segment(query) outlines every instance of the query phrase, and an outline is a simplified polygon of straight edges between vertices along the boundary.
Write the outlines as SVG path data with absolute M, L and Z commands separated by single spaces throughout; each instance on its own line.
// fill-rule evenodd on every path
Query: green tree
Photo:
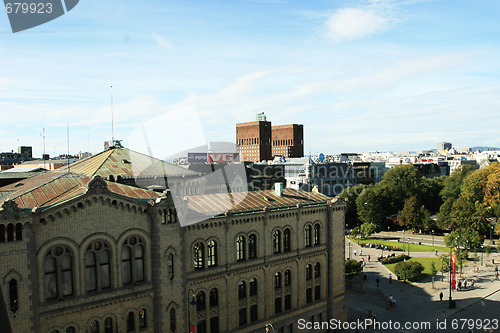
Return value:
M 433 260 L 431 263 L 431 275 L 433 275 L 433 276 L 437 274 L 438 271 L 437 270 L 435 266 L 435 264 Z
M 364 185 L 358 185 L 356 186 L 350 186 L 343 190 L 339 196 L 347 202 L 347 209 L 345 217 L 347 222 L 356 222 L 358 219 L 356 200 L 360 194 L 364 191 Z
M 402 210 L 398 214 L 398 223 L 402 226 L 416 230 L 421 229 L 427 230 L 431 227 L 429 215 L 430 215 L 423 205 L 420 205 L 418 200 L 414 195 L 406 201 Z
M 359 218 L 361 221 L 371 223 L 379 223 L 385 220 L 386 216 L 390 215 L 388 209 L 389 196 L 387 190 L 377 184 L 366 187 L 364 192 L 357 197 L 356 201 Z
M 416 261 L 406 261 L 404 262 L 400 262 L 395 265 L 394 269 L 397 276 L 404 279 L 405 278 L 409 280 L 410 281 L 415 281 L 423 271 L 424 269 L 423 265 L 420 262 Z
M 366 222 L 361 225 L 361 229 L 360 231 L 363 238 L 366 238 L 373 234 L 380 231 L 380 227 L 377 224 L 373 223 L 368 223 Z
M 349 259 L 345 261 L 345 274 L 347 278 L 350 278 L 355 275 L 359 274 L 362 270 L 362 265 L 359 261 L 351 259 L 349 261 Z

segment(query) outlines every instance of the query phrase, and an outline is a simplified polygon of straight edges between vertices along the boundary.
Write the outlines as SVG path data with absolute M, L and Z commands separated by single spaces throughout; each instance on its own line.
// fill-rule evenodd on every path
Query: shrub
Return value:
M 423 271 L 424 269 L 423 265 L 420 262 L 416 261 L 409 261 L 407 262 L 400 262 L 396 264 L 395 268 L 395 272 L 398 277 L 403 279 L 406 277 L 407 280 L 412 281 L 416 281 L 416 280 Z
M 402 254 L 402 255 L 386 258 L 382 259 L 381 262 L 383 265 L 395 263 L 410 259 L 411 257 L 405 254 Z
M 356 260 L 351 259 L 345 261 L 345 272 L 346 278 L 351 278 L 355 275 L 359 274 L 362 270 L 362 263 Z

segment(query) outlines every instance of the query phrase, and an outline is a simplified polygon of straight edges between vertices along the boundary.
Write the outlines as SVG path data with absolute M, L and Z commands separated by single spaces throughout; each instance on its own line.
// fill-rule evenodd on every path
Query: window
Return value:
M 284 299 L 285 301 L 285 311 L 290 310 L 291 308 L 291 296 L 290 294 L 286 294 Z
M 249 259 L 252 259 L 257 257 L 257 237 L 255 234 L 251 234 L 248 239 L 248 255 Z
M 210 318 L 210 333 L 219 333 L 219 317 L 217 316 L 215 317 Z
M 291 251 L 291 229 L 288 228 L 284 230 L 283 235 L 283 251 L 286 252 Z
M 286 270 L 284 274 L 284 285 L 286 286 L 290 286 L 291 284 L 291 270 Z
M 167 257 L 167 270 L 170 281 L 171 280 L 174 278 L 174 255 L 173 253 L 169 253 Z
M 16 240 L 22 240 L 22 227 L 23 227 L 21 223 L 17 223 L 15 228 L 15 232 Z
M 258 288 L 257 281 L 255 278 L 252 278 L 249 283 L 249 295 L 252 296 L 256 296 L 258 292 L 257 286 Z
M 239 324 L 240 326 L 245 325 L 247 320 L 246 317 L 246 308 L 243 308 L 239 309 Z
M 206 333 L 206 321 L 204 320 L 200 321 L 199 321 L 197 325 L 197 329 L 196 332 L 199 333 Z
M 239 299 L 243 299 L 246 298 L 246 284 L 243 280 L 238 286 L 238 297 Z
M 75 333 L 75 328 L 71 326 L 69 327 L 65 330 L 65 333 Z M 107 333 L 107 332 L 108 331 L 104 332 Z
M 281 297 L 277 297 L 276 299 L 275 297 L 275 313 L 277 314 L 282 312 L 282 299 Z
M 68 247 L 58 246 L 49 250 L 45 258 L 44 263 L 45 281 L 46 299 L 61 299 L 65 296 L 73 295 L 72 260 L 72 254 Z
M 258 320 L 258 310 L 257 305 L 252 305 L 250 308 L 250 322 L 253 322 Z
M 218 306 L 218 290 L 216 288 L 212 288 L 214 289 L 211 289 L 209 296 L 210 307 L 214 307 Z
M 6 241 L 5 234 L 6 228 L 5 230 L 5 225 L 1 224 L 0 225 L 0 242 L 4 242 Z
M 197 294 L 196 299 L 196 307 L 197 311 L 201 311 L 205 310 L 206 305 L 205 300 L 205 293 L 202 291 L 201 291 Z
M 147 322 L 146 311 L 143 307 L 143 309 L 140 309 L 139 314 L 139 329 L 143 329 L 147 328 Z
M 194 247 L 194 256 L 193 254 L 194 262 L 194 266 L 195 270 L 205 269 L 203 268 L 205 267 L 204 260 L 204 247 L 203 243 L 199 242 Z
M 306 267 L 306 280 L 308 280 L 312 279 L 312 264 L 308 264 Z
M 306 291 L 306 301 L 307 303 L 311 303 L 312 301 L 312 288 L 307 288 Z
M 144 243 L 142 239 L 136 236 L 132 236 L 126 240 L 122 248 L 122 262 L 123 284 L 137 284 L 137 283 L 145 280 L 144 269 Z
M 275 230 L 273 233 L 273 252 L 276 253 L 280 253 L 281 251 L 281 233 L 279 230 Z
M 316 286 L 315 287 L 315 300 L 319 300 L 321 297 L 321 289 L 319 285 L 318 285 Z
M 85 256 L 85 268 L 86 290 L 89 291 L 99 291 L 111 287 L 110 278 L 110 254 L 109 247 L 105 242 L 97 241 L 88 246 Z
M 240 235 L 240 236 L 237 237 L 236 244 L 236 253 L 237 261 L 245 260 L 245 237 Z
M 281 273 L 277 272 L 276 271 L 274 280 L 275 282 L 275 289 L 279 289 L 283 286 L 282 285 Z
M 319 245 L 320 243 L 320 225 L 318 224 L 317 223 L 314 227 L 314 245 Z
M 306 247 L 310 247 L 311 245 L 311 236 L 312 238 L 311 231 L 311 227 L 312 226 L 308 225 L 305 228 L 305 245 Z
M 135 332 L 135 316 L 133 312 L 129 312 L 127 318 L 127 333 L 130 332 Z
M 113 333 L 113 321 L 111 317 L 107 317 L 105 320 L 104 325 L 104 333 Z
M 208 267 L 212 267 L 217 265 L 217 252 L 216 243 L 214 240 L 210 240 L 208 243 L 207 248 L 207 265 Z
M 170 331 L 173 332 L 176 330 L 176 315 L 175 310 L 173 307 L 170 311 Z
M 90 327 L 90 333 L 99 333 L 99 323 L 95 320 L 91 322 Z
M 14 313 L 16 313 L 18 309 L 19 306 L 18 301 L 18 285 L 17 280 L 13 279 L 12 278 L 9 282 L 9 303 L 10 311 Z
M 321 264 L 318 262 L 317 262 L 314 267 L 314 276 L 315 278 L 319 278 L 321 274 Z
M 7 227 L 7 241 L 14 241 L 14 225 L 12 224 L 8 224 Z

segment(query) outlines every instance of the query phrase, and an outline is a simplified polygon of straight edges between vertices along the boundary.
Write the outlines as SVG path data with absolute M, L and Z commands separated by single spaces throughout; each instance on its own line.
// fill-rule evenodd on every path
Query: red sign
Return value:
M 233 153 L 208 153 L 208 161 L 209 163 L 226 162 L 232 162 L 234 161 L 237 154 Z
M 452 268 L 451 266 L 452 272 L 452 289 L 456 289 L 456 266 L 457 256 L 456 254 L 452 254 Z
M 195 326 L 191 324 L 190 327 L 190 333 L 195 333 Z

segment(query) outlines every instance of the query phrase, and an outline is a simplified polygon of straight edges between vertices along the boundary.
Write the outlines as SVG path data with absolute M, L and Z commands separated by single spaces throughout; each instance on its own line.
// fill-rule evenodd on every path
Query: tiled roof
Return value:
M 239 192 L 229 194 L 209 194 L 205 195 L 189 196 L 188 204 L 190 209 L 198 213 L 206 215 L 217 215 L 223 212 L 232 212 L 247 211 L 268 208 L 274 208 L 292 206 L 299 204 L 311 204 L 324 203 L 332 199 L 320 193 L 314 192 L 307 192 L 291 189 L 285 189 L 282 196 L 277 196 L 273 190 L 261 191 Z
M 19 208 L 25 208 L 30 209 L 36 207 L 47 207 L 63 203 L 84 194 L 87 190 L 91 178 L 76 174 L 64 172 L 57 170 L 14 183 L 0 188 L 0 201 L 14 200 Z M 110 192 L 114 193 L 134 199 L 148 199 L 161 197 L 159 193 L 152 191 L 121 184 L 106 181 L 107 187 Z
M 100 153 L 78 161 L 69 166 L 71 172 L 85 175 L 88 177 L 98 175 L 106 179 L 112 174 L 115 178 L 119 175 L 123 177 L 154 176 L 162 175 L 169 176 L 196 176 L 199 174 L 189 170 L 137 152 L 121 147 L 115 147 Z M 62 170 L 67 170 L 67 167 L 63 167 Z

